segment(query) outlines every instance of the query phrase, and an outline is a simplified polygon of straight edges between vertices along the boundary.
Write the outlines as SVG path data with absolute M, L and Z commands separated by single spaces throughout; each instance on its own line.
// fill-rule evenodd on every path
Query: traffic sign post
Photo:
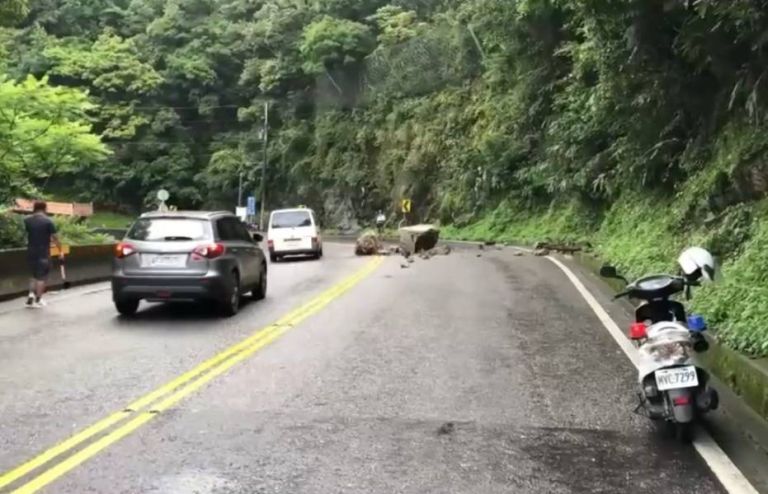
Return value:
M 169 199 L 170 195 L 168 191 L 164 189 L 160 189 L 157 193 L 157 198 L 159 202 L 158 207 L 158 211 L 164 212 L 169 210 L 165 202 Z
M 401 212 L 403 215 L 402 221 L 400 222 L 399 227 L 402 227 L 404 223 L 406 226 L 409 222 L 409 216 L 411 212 L 412 208 L 412 199 L 401 199 L 400 204 L 401 208 Z
M 256 212 L 256 200 L 254 196 L 249 196 L 247 199 L 247 214 L 250 216 L 255 216 Z

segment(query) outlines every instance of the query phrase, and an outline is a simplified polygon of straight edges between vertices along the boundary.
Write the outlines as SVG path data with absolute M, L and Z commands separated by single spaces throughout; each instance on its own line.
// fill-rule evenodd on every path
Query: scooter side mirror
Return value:
M 618 273 L 615 267 L 613 266 L 608 265 L 604 265 L 600 268 L 599 273 L 601 277 L 610 278 L 616 278 L 618 277 Z
M 624 282 L 625 284 L 629 284 L 629 281 L 625 277 L 618 273 L 616 267 L 609 265 L 603 265 L 599 271 L 600 276 L 606 278 L 610 278 L 620 280 Z

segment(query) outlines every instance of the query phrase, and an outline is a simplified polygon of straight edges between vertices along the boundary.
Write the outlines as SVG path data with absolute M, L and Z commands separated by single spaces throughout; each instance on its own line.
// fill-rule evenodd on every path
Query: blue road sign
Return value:
M 247 214 L 250 215 L 255 215 L 256 213 L 256 201 L 254 196 L 249 196 L 247 199 Z

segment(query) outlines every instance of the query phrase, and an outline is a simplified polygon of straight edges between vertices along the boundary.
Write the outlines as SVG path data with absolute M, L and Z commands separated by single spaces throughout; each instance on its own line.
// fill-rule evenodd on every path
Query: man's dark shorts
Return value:
M 47 257 L 40 257 L 38 258 L 32 258 L 28 259 L 29 267 L 32 278 L 38 281 L 46 281 L 49 275 L 50 271 L 50 259 Z

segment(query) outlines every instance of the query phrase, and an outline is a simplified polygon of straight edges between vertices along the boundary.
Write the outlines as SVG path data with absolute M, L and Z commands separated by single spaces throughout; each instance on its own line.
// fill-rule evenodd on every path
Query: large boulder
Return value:
M 376 232 L 371 230 L 368 230 L 358 237 L 355 246 L 355 254 L 359 256 L 363 256 L 378 255 L 381 250 L 383 250 L 383 246 L 381 240 Z
M 400 247 L 402 252 L 407 255 L 410 255 L 433 249 L 437 245 L 439 238 L 439 229 L 433 225 L 416 225 L 412 226 L 399 228 Z

